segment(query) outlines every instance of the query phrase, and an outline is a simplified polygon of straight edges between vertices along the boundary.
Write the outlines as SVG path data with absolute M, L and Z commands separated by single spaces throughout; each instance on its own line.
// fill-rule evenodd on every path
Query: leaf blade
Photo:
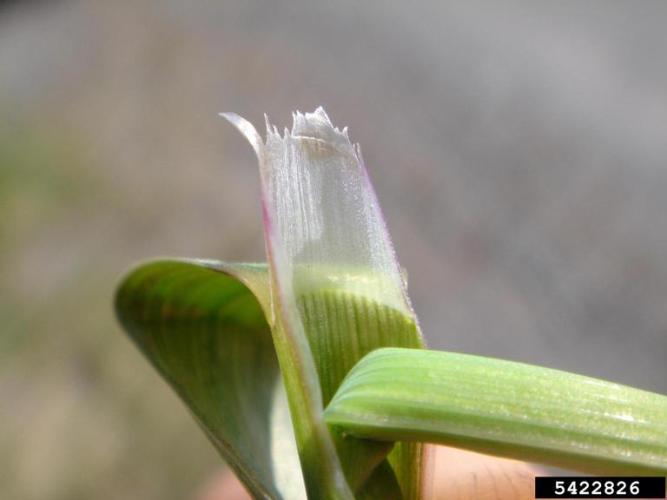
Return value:
M 121 323 L 136 344 L 187 405 L 206 434 L 253 495 L 259 498 L 301 498 L 305 497 L 291 426 L 280 383 L 278 366 L 265 313 L 268 295 L 268 273 L 265 265 L 230 265 L 214 261 L 159 260 L 139 266 L 124 279 L 116 294 L 116 312 Z
M 667 397 L 612 383 L 559 371 L 517 363 L 462 354 L 406 349 L 379 349 L 365 357 L 350 373 L 325 412 L 327 422 L 359 438 L 387 440 L 411 440 L 440 443 L 478 451 L 597 473 L 667 473 Z

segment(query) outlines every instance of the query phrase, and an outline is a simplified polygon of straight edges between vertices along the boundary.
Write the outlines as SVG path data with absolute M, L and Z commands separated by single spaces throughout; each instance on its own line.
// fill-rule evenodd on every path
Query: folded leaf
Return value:
M 163 260 L 142 265 L 129 274 L 116 293 L 116 310 L 120 321 L 141 350 L 187 405 L 203 430 L 255 498 L 290 499 L 306 498 L 291 424 L 268 323 L 264 316 L 269 307 L 268 276 L 266 265 L 237 264 L 233 265 L 210 261 Z
M 330 403 L 325 414 L 328 423 L 360 438 L 395 441 L 408 440 L 440 443 L 487 453 L 543 463 L 587 472 L 607 474 L 667 474 L 667 397 L 621 385 L 550 369 L 495 359 L 453 353 L 408 349 L 379 349 L 368 355 L 353 368 Z

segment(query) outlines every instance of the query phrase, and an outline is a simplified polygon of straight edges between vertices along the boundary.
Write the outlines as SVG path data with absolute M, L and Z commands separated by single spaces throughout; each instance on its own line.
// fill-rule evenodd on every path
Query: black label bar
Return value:
M 634 498 L 651 499 L 666 499 L 666 477 L 578 477 L 535 477 L 535 499 L 548 499 L 559 498 L 580 499 L 584 498 L 593 499 L 630 499 Z

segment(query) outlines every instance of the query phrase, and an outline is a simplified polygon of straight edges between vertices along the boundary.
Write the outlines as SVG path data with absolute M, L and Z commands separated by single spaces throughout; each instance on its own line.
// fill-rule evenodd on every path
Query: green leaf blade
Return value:
M 292 430 L 269 327 L 264 313 L 268 296 L 268 275 L 265 265 L 228 265 L 211 261 L 162 260 L 145 264 L 132 271 L 117 290 L 116 309 L 118 318 L 135 343 L 186 404 L 201 427 L 252 494 L 258 498 L 305 498 Z
M 360 438 L 396 441 L 409 440 L 440 443 L 487 453 L 528 460 L 595 473 L 666 473 L 667 469 L 667 397 L 633 388 L 555 370 L 488 358 L 444 352 L 403 349 L 380 349 L 367 356 L 350 372 L 324 414 L 329 424 Z

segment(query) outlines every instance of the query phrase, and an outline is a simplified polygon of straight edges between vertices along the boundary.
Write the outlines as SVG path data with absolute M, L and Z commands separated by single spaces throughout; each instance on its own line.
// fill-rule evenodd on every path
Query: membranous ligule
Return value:
M 396 346 L 405 347 L 422 347 L 421 338 L 411 313 L 402 296 L 396 293 L 396 285 L 380 273 L 349 269 L 311 270 L 295 273 L 294 289 L 301 317 L 313 354 L 317 368 L 325 407 L 330 400 L 347 373 L 365 354 L 380 347 Z

